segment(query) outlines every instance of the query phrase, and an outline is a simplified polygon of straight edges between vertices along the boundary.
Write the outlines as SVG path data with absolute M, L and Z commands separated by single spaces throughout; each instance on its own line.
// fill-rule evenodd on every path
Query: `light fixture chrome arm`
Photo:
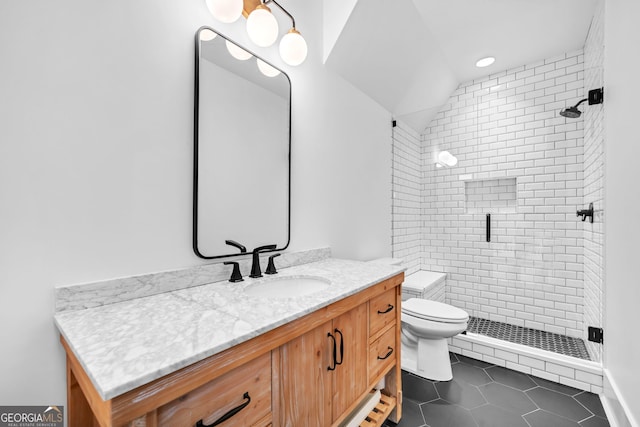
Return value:
M 263 0 L 262 3 L 266 5 L 269 3 L 273 3 L 284 13 L 291 19 L 292 23 L 292 28 L 296 29 L 295 21 L 294 17 L 283 7 L 278 3 L 274 0 Z

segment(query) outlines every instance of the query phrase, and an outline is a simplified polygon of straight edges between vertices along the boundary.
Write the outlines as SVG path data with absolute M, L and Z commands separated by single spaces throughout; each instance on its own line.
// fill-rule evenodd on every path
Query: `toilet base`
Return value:
M 401 368 L 416 375 L 426 379 L 441 381 L 448 381 L 453 378 L 447 340 L 446 338 L 432 339 L 418 339 L 417 346 L 409 343 L 402 342 L 402 353 Z

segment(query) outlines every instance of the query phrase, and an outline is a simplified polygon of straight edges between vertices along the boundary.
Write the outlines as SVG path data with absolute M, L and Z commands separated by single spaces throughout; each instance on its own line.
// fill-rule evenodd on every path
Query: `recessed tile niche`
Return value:
M 473 214 L 476 213 L 515 213 L 517 206 L 517 195 L 516 178 L 500 178 L 502 179 L 476 180 L 465 181 L 465 213 Z

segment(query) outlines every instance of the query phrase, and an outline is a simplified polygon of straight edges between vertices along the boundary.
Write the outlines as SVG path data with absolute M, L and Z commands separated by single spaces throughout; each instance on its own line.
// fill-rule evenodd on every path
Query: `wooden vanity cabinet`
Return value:
M 357 307 L 289 342 L 279 348 L 279 382 L 280 426 L 330 426 L 367 390 L 368 310 L 367 304 L 363 303 Z
M 366 391 L 367 383 L 367 356 L 368 350 L 367 339 L 368 333 L 367 310 L 367 303 L 361 305 L 340 316 L 333 321 L 333 331 L 336 339 L 337 355 L 340 359 L 340 363 L 332 372 L 333 397 L 332 404 L 333 421 L 337 420 L 349 407 L 356 400 Z
M 271 354 L 267 353 L 243 365 L 159 408 L 157 412 L 158 425 L 173 427 L 192 427 L 198 425 L 207 426 L 212 425 L 227 427 L 236 425 L 251 426 L 265 426 L 271 424 L 271 410 L 272 406 L 271 397 Z
M 382 379 L 386 379 L 381 402 L 361 426 L 380 426 L 387 417 L 396 423 L 401 419 L 400 322 L 401 284 L 404 278 L 402 273 L 277 328 L 107 401 L 102 400 L 65 340 L 61 338 L 67 357 L 68 427 L 192 427 L 209 425 L 228 414 L 232 415 L 218 426 L 328 427 L 340 425 Z
M 332 422 L 332 373 L 328 368 L 332 363 L 332 352 L 327 350 L 330 345 L 328 336 L 332 331 L 332 322 L 329 321 L 286 343 L 273 351 L 275 363 L 274 369 L 278 378 L 274 378 L 275 400 L 279 403 L 278 408 L 279 416 L 275 424 L 281 426 L 330 426 Z
M 372 299 L 369 304 L 369 339 L 370 345 L 368 354 L 369 368 L 369 375 L 370 381 L 373 381 L 395 364 L 399 360 L 398 356 L 400 344 L 399 326 L 401 322 L 399 309 L 400 301 L 397 294 L 396 289 L 391 289 Z

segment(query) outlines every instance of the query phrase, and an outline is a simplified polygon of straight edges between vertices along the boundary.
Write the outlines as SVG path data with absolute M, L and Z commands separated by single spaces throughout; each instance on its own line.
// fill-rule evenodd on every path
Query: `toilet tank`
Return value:
M 406 300 L 410 298 L 421 298 L 445 303 L 445 285 L 446 273 L 429 271 L 424 270 L 420 270 L 411 274 L 405 275 L 405 280 L 402 286 L 402 301 Z M 371 263 L 379 263 L 391 265 L 402 265 L 404 260 L 397 258 L 380 258 L 369 261 Z
M 420 270 L 409 275 L 405 276 L 405 280 L 402 286 L 402 300 L 413 298 L 421 298 L 445 303 L 445 285 L 446 273 L 429 271 L 424 270 Z

